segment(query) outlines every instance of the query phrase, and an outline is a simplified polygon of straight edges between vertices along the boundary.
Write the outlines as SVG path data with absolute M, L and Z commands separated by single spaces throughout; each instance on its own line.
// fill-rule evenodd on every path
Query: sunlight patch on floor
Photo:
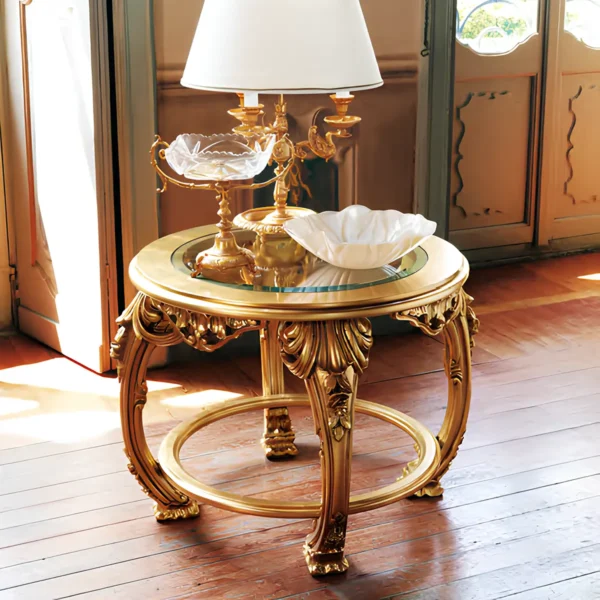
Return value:
M 120 421 L 118 412 L 88 411 L 79 411 L 81 412 L 41 414 L 31 416 L 9 419 L 0 421 L 0 436 L 8 435 L 23 438 L 68 444 L 95 438 L 120 428 Z
M 592 274 L 582 276 L 579 276 L 578 279 L 592 281 L 600 281 L 600 273 L 596 273 Z
M 224 390 L 211 389 L 202 391 L 178 396 L 161 400 L 160 403 L 174 419 L 186 420 L 196 415 L 199 411 L 212 405 L 224 401 L 241 397 L 242 395 Z
M 40 442 L 75 443 L 107 436 L 106 443 L 112 443 L 120 439 L 119 384 L 115 377 L 102 377 L 64 358 L 55 358 L 47 361 L 0 370 L 0 449 Z M 241 396 L 226 390 L 213 389 L 189 393 L 179 384 L 149 380 L 147 405 L 144 411 L 144 425 L 190 419 L 204 407 Z
M 199 408 L 214 403 L 222 401 L 241 397 L 241 394 L 221 390 L 211 389 L 166 399 L 161 401 L 161 405 L 178 408 Z
M 75 443 L 108 435 L 107 443 L 120 439 L 119 394 L 119 384 L 116 377 L 100 376 L 65 358 L 56 358 L 0 370 L 0 450 L 38 442 Z M 160 423 L 176 419 L 189 418 L 203 401 L 194 394 L 188 395 L 180 384 L 148 380 L 148 402 L 144 415 L 145 424 Z M 165 399 L 180 403 L 180 409 L 160 404 Z M 175 415 L 176 411 L 182 411 L 181 416 Z
M 26 400 L 8 397 L 0 397 L 0 417 L 17 414 L 39 408 L 39 402 L 32 400 Z
M 2 384 L 25 385 L 34 385 L 38 382 L 43 382 L 43 388 L 70 392 L 91 393 L 113 397 L 119 397 L 119 384 L 116 377 L 102 377 L 65 358 L 56 358 L 47 361 L 0 370 L 0 390 Z M 178 384 L 149 380 L 148 385 L 149 392 L 157 392 L 181 388 Z
M 101 443 L 115 443 L 121 439 L 120 424 L 120 386 L 116 376 L 101 376 L 63 357 L 58 357 L 34 363 L 0 369 L 0 450 L 34 443 L 47 442 L 70 444 L 103 438 Z M 183 385 L 154 379 L 160 379 L 160 373 L 149 373 L 147 402 L 143 418 L 145 426 L 190 419 L 207 406 L 240 397 L 237 393 L 222 389 L 209 389 L 188 393 Z

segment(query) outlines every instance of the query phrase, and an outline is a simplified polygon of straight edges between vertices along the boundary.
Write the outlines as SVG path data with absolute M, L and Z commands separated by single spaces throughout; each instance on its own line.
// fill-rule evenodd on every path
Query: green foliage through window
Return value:
M 515 37 L 520 38 L 526 35 L 528 28 L 527 22 L 522 18 L 505 15 L 501 11 L 491 10 L 488 6 L 474 12 L 465 25 L 460 36 L 461 39 L 477 39 L 482 32 L 486 30 L 491 30 L 485 35 L 488 37 Z M 459 15 L 461 25 L 466 15 Z

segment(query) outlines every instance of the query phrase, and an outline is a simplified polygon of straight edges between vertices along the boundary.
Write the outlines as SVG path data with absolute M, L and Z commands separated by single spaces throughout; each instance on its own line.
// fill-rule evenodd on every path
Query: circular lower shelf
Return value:
M 200 482 L 187 472 L 181 462 L 180 453 L 185 442 L 194 434 L 207 425 L 227 417 L 253 410 L 283 406 L 303 406 L 311 404 L 306 395 L 285 395 L 250 397 L 224 401 L 206 408 L 198 416 L 175 427 L 164 439 L 159 449 L 159 463 L 163 470 L 182 492 L 194 499 L 223 509 L 250 515 L 280 518 L 318 518 L 321 508 L 321 502 L 299 502 L 270 500 L 238 495 L 221 491 Z M 382 507 L 412 495 L 431 481 L 440 463 L 440 447 L 433 433 L 418 421 L 400 412 L 382 405 L 358 399 L 355 404 L 355 411 L 377 418 L 396 426 L 414 439 L 418 457 L 405 474 L 394 483 L 374 491 L 351 497 L 350 502 L 350 515 Z

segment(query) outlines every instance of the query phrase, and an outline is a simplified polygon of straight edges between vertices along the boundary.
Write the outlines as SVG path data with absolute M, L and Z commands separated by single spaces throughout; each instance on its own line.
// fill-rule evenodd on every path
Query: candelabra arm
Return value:
M 306 159 L 312 154 L 327 161 L 334 157 L 337 151 L 337 148 L 330 135 L 332 132 L 327 133 L 325 138 L 320 135 L 317 126 L 315 125 L 310 127 L 307 140 L 300 142 L 296 144 L 296 155 L 302 160 Z
M 337 152 L 337 147 L 333 138 L 347 139 L 353 136 L 349 130 L 361 121 L 360 117 L 347 114 L 349 106 L 354 98 L 352 95 L 339 97 L 331 94 L 331 98 L 335 104 L 336 108 L 336 115 L 324 119 L 325 123 L 335 129 L 326 133 L 324 137 L 319 134 L 317 125 L 311 126 L 308 133 L 308 139 L 296 144 L 296 155 L 302 160 L 308 158 L 309 152 L 327 161 L 334 157 Z

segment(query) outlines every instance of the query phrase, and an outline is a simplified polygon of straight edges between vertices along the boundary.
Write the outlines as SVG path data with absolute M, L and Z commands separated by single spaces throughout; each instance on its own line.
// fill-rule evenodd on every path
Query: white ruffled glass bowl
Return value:
M 233 134 L 219 134 L 208 136 L 197 134 L 181 134 L 165 151 L 165 157 L 172 170 L 188 179 L 202 181 L 225 181 L 250 179 L 261 173 L 266 167 L 271 157 L 276 138 L 273 134 L 261 139 L 248 140 L 242 136 Z
M 293 219 L 284 224 L 285 231 L 302 246 L 322 260 L 335 266 L 347 269 L 374 269 L 382 267 L 406 255 L 435 233 L 437 225 L 420 215 L 402 213 L 394 210 L 375 211 L 363 206 L 355 205 L 338 212 L 330 211 Z

